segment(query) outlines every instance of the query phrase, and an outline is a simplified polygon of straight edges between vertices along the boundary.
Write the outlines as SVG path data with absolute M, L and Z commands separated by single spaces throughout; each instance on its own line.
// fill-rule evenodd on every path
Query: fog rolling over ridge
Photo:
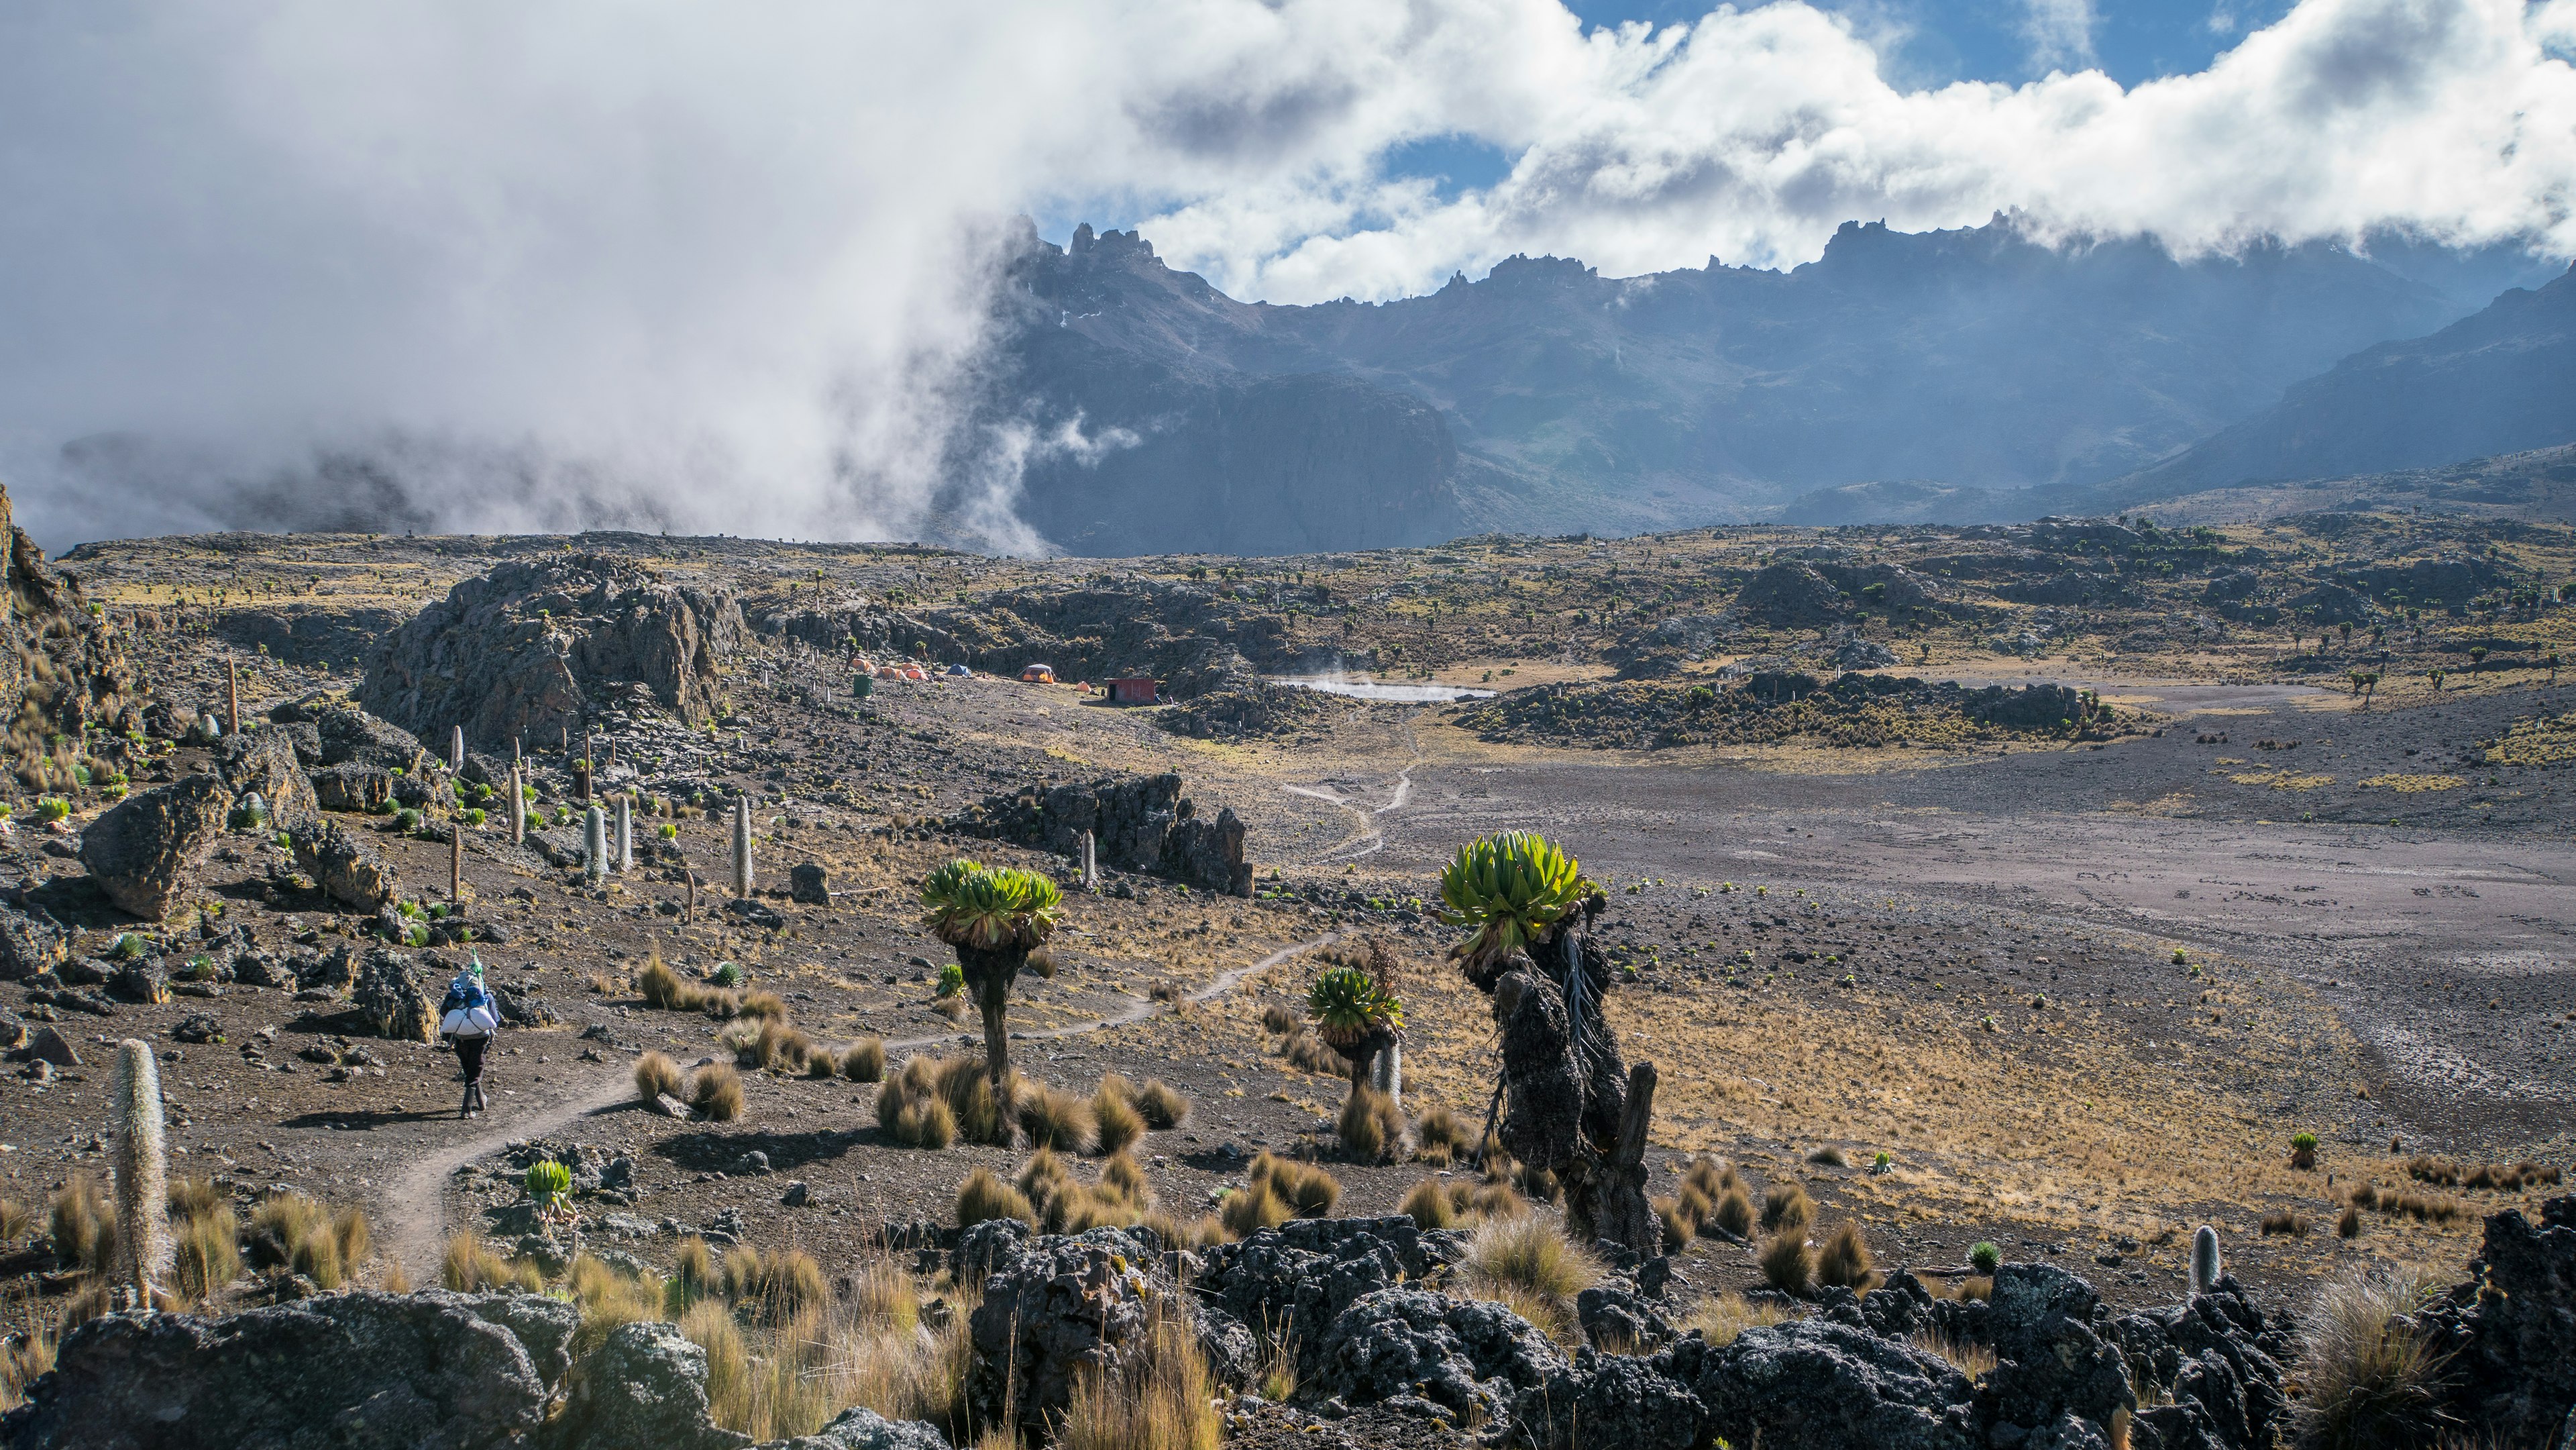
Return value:
M 487 3 L 108 4 L 16 6 L 0 28 L 0 473 L 44 542 L 212 528 L 545 531 L 604 526 L 816 538 L 930 538 L 999 551 L 1278 550 L 1421 541 L 1472 528 L 1632 530 L 1770 513 L 1815 490 L 1906 479 L 1990 491 L 2089 487 L 2172 459 L 2367 347 L 2430 334 L 2576 254 L 2576 0 L 2305 0 L 2198 71 L 2123 86 L 2088 68 L 2008 84 L 1895 82 L 1866 26 L 1802 3 L 1706 11 L 1677 24 L 1586 26 L 1554 0 L 1189 0 L 914 7 L 788 1 L 747 16 L 673 4 L 531 9 Z M 1432 142 L 1494 159 L 1463 182 L 1418 161 Z

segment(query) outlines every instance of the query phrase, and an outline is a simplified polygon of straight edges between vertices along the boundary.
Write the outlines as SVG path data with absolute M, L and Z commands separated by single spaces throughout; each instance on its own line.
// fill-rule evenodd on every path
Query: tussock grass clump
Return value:
M 335 1219 L 321 1203 L 298 1192 L 269 1197 L 253 1208 L 248 1236 L 254 1268 L 285 1267 L 308 1278 L 324 1290 L 340 1288 L 369 1247 L 370 1231 L 362 1210 L 347 1208 Z
M 694 1010 L 697 1005 L 689 1000 L 689 994 L 696 989 L 684 982 L 660 957 L 656 948 L 649 956 L 647 963 L 636 974 L 634 985 L 638 994 L 648 1006 L 658 1010 Z
M 1755 1209 L 1741 1184 L 1725 1189 L 1702 1222 L 1703 1229 L 1712 1226 L 1723 1230 L 1739 1242 L 1750 1238 L 1755 1224 Z
M 1401 1111 L 1389 1096 L 1366 1087 L 1355 1087 L 1348 1097 L 1337 1121 L 1337 1131 L 1343 1151 L 1358 1162 L 1387 1162 L 1401 1145 L 1406 1125 Z
M 1459 1216 L 1447 1187 L 1437 1179 L 1425 1178 L 1413 1186 L 1400 1203 L 1398 1211 L 1412 1218 L 1420 1229 L 1427 1231 L 1451 1228 L 1457 1224 Z
M 1820 1283 L 1829 1286 L 1844 1286 L 1864 1295 L 1881 1281 L 1865 1237 L 1857 1221 L 1845 1220 L 1825 1240 L 1816 1255 L 1816 1276 Z
M 843 1055 L 840 1062 L 841 1075 L 851 1082 L 878 1083 L 885 1077 L 886 1051 L 883 1038 L 875 1036 L 865 1036 L 857 1040 Z
M 1256 1157 L 1248 1172 L 1248 1182 L 1267 1183 L 1298 1217 L 1328 1217 L 1339 1198 L 1342 1187 L 1333 1175 L 1318 1165 L 1302 1163 L 1265 1152 Z
M 1576 1295 L 1599 1281 L 1602 1266 L 1574 1244 L 1554 1217 L 1533 1214 L 1489 1219 L 1476 1229 L 1461 1267 L 1461 1280 L 1473 1295 L 1503 1304 L 1562 1342 L 1578 1333 L 1573 1308 Z
M 1414 1122 L 1415 1159 L 1436 1168 L 1445 1167 L 1465 1156 L 1473 1144 L 1473 1136 L 1464 1122 L 1447 1106 L 1433 1106 L 1422 1113 Z
M 747 1018 L 737 1027 L 750 1027 L 749 1031 L 732 1036 L 738 1065 L 764 1071 L 792 1073 L 805 1071 L 816 1050 L 814 1043 L 804 1032 L 786 1023 L 783 1016 L 776 1017 Z
M 759 1323 L 785 1326 L 806 1310 L 828 1302 L 828 1285 L 820 1265 L 809 1253 L 792 1248 L 766 1254 L 745 1243 L 730 1250 L 722 1261 L 720 1276 L 726 1299 L 738 1307 L 747 1308 Z
M 681 1239 L 675 1251 L 670 1288 L 683 1307 L 721 1292 L 721 1282 L 711 1246 L 701 1236 L 691 1235 Z
M 1911 1340 L 1915 1347 L 1946 1361 L 1973 1382 L 1997 1367 L 1997 1355 L 1991 1346 L 1959 1341 L 1930 1330 L 1915 1333 Z
M 1237 1238 L 1249 1237 L 1263 1229 L 1279 1227 L 1297 1215 L 1267 1179 L 1255 1178 L 1243 1189 L 1227 1195 L 1220 1208 L 1219 1220 L 1224 1230 Z
M 730 1122 L 740 1119 L 744 1108 L 744 1092 L 740 1077 L 732 1066 L 718 1062 L 697 1071 L 689 1083 L 690 1104 L 699 1115 L 711 1121 Z
M 505 1259 L 469 1231 L 461 1231 L 450 1238 L 442 1257 L 441 1282 L 444 1288 L 459 1292 L 483 1292 L 516 1287 L 533 1293 L 544 1291 L 543 1272 L 531 1261 Z
M 1791 1229 L 1772 1234 L 1760 1251 L 1757 1262 L 1765 1281 L 1782 1292 L 1803 1296 L 1812 1289 L 1817 1267 L 1815 1253 L 1807 1244 L 1800 1230 Z
M 2362 1221 L 2357 1207 L 2347 1205 L 2337 1219 L 2336 1230 L 2338 1237 L 2349 1240 L 2359 1236 L 2362 1226 Z
M 1161 1131 L 1175 1129 L 1187 1121 L 1192 1106 L 1185 1096 L 1160 1079 L 1148 1079 L 1135 1096 L 1135 1107 L 1150 1130 Z
M 1076 1153 L 1088 1152 L 1097 1138 L 1097 1126 L 1090 1103 L 1072 1093 L 1052 1087 L 1039 1086 L 1021 1095 L 1017 1108 L 1018 1123 L 1031 1144 Z
M 177 1288 L 184 1303 L 201 1304 L 240 1275 L 239 1222 L 228 1203 L 217 1202 L 185 1217 L 176 1236 L 174 1264 Z
M 54 1367 L 56 1356 L 55 1330 L 32 1324 L 27 1333 L 0 1341 L 0 1413 L 5 1413 L 23 1403 L 26 1389 Z
M 1801 1231 L 1813 1220 L 1814 1204 L 1800 1185 L 1794 1182 L 1776 1182 L 1767 1186 L 1764 1193 L 1760 1223 L 1765 1232 Z
M 718 1424 L 730 1428 L 750 1423 L 752 1371 L 742 1329 L 727 1306 L 713 1299 L 697 1303 L 683 1314 L 678 1324 L 683 1334 L 707 1353 L 707 1393 L 711 1418 Z
M 1846 1155 L 1837 1147 L 1829 1145 L 1812 1151 L 1806 1155 L 1805 1161 L 1812 1165 L 1836 1168 L 1847 1168 L 1849 1164 Z
M 2286 1209 L 2272 1212 L 2262 1218 L 2260 1228 L 2264 1236 L 2304 1237 L 2308 1231 L 2308 1224 L 2305 1218 L 2295 1211 Z
M 116 1225 L 114 1212 L 97 1180 L 85 1172 L 74 1172 L 50 1198 L 47 1217 L 49 1237 L 57 1259 L 94 1272 L 102 1270 L 114 1253 Z
M 1222 1429 L 1215 1382 L 1187 1318 L 1169 1307 L 1157 1307 L 1149 1321 L 1141 1353 L 1125 1357 L 1116 1371 L 1085 1373 L 1076 1380 L 1057 1442 L 1059 1450 L 1217 1450 Z
M 788 1013 L 784 1000 L 774 991 L 758 990 L 741 995 L 735 1007 L 735 1016 L 781 1023 L 786 1021 Z
M 1349 1075 L 1349 1063 L 1311 1031 L 1301 1027 L 1284 1041 L 1280 1049 L 1290 1066 L 1301 1072 L 1340 1078 Z
M 572 1341 L 572 1354 L 577 1363 L 604 1341 L 611 1331 L 625 1323 L 658 1321 L 666 1317 L 669 1298 L 666 1282 L 655 1273 L 631 1274 L 612 1268 L 587 1252 L 575 1257 L 566 1274 L 566 1286 L 581 1311 L 581 1320 Z
M 1015 1219 L 1036 1228 L 1038 1218 L 1029 1198 L 1019 1190 L 1003 1182 L 988 1169 L 979 1167 L 970 1173 L 959 1189 L 956 1202 L 956 1221 L 960 1229 L 996 1219 Z
M 1738 1292 L 1711 1293 L 1703 1298 L 1680 1328 L 1685 1333 L 1697 1329 L 1712 1348 L 1721 1348 L 1733 1342 L 1746 1328 L 1776 1325 L 1802 1316 L 1772 1303 L 1753 1304 Z
M 0 1199 L 0 1245 L 6 1245 L 28 1235 L 34 1227 L 34 1215 L 16 1200 Z
M 1135 1103 L 1136 1091 L 1122 1076 L 1110 1072 L 1102 1077 L 1090 1104 L 1098 1151 L 1104 1154 L 1116 1154 L 1132 1146 L 1145 1132 L 1145 1122 Z
M 204 1176 L 190 1176 L 176 1180 L 170 1184 L 167 1196 L 167 1214 L 173 1221 L 183 1221 L 228 1204 L 227 1198 L 214 1184 L 211 1178 Z
M 1262 1028 L 1268 1033 L 1284 1037 L 1295 1033 L 1302 1024 L 1300 1017 L 1285 1004 L 1273 1003 L 1264 1008 L 1260 1019 Z
M 2302 1444 L 2339 1450 L 2398 1445 L 2431 1445 L 2451 1426 L 2441 1410 L 2442 1358 L 2415 1332 L 2394 1322 L 2421 1309 L 2435 1290 L 2430 1281 L 2363 1269 L 2329 1282 L 2300 1321 L 2301 1352 L 2297 1361 L 2305 1392 L 2292 1410 Z
M 650 1106 L 664 1095 L 676 1100 L 683 1099 L 687 1089 L 686 1076 L 675 1060 L 658 1051 L 648 1051 L 637 1059 L 634 1069 L 634 1081 L 639 1101 Z

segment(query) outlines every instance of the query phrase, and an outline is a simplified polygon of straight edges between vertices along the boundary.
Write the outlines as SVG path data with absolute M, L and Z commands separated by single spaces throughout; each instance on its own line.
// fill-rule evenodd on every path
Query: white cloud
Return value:
M 2091 0 L 2023 0 L 2025 10 L 2020 29 L 2030 48 L 2032 62 L 2039 67 L 2069 67 L 2087 64 L 2095 59 L 2093 36 L 2095 21 Z
M 1724 259 L 1778 266 L 1814 257 L 1839 221 L 1883 218 L 1903 230 L 1972 224 L 2013 209 L 2050 234 L 2151 233 L 2184 251 L 2397 228 L 2464 243 L 2523 237 L 2559 256 L 2576 252 L 2576 0 L 2308 0 L 2203 71 L 2123 90 L 2097 72 L 1910 91 L 1889 83 L 1869 35 L 1800 2 L 1714 11 L 1693 25 L 1586 32 L 1555 0 L 998 0 L 967 7 L 786 0 L 749 9 L 662 3 L 33 3 L 0 18 L 0 472 L 49 538 L 316 515 L 341 494 L 296 484 L 320 444 L 367 451 L 402 476 L 415 514 L 438 527 L 563 527 L 606 520 L 741 533 L 902 537 L 935 516 L 1026 548 L 1010 512 L 1012 458 L 1074 442 L 1010 434 L 959 440 L 954 406 L 978 345 L 986 262 L 1010 212 L 1138 216 L 1164 255 L 1239 294 L 1287 301 L 1416 293 L 1520 251 L 1575 255 L 1616 275 Z M 1471 137 L 1515 159 L 1496 186 L 1450 197 L 1384 170 L 1390 148 L 1441 134 Z M 150 436 L 133 467 L 77 482 L 57 461 L 64 440 L 125 429 Z M 2087 0 L 2032 0 L 2070 56 L 2090 35 Z

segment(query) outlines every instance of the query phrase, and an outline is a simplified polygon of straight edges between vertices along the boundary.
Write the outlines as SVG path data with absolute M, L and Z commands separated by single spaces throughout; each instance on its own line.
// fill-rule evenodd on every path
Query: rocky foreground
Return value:
M 1200 1252 L 1167 1249 L 1148 1228 L 1033 1237 L 1012 1219 L 909 1238 L 925 1262 L 984 1288 L 971 1316 L 961 1429 L 1056 1424 L 1085 1377 L 1152 1351 L 1156 1319 L 1184 1314 L 1239 1430 L 1294 1428 L 1309 1444 L 1344 1444 L 1340 1421 L 1404 1422 L 1497 1445 L 1672 1450 L 1709 1446 L 2039 1450 L 2252 1450 L 2300 1439 L 2303 1385 L 2324 1373 L 2299 1322 L 2257 1304 L 2230 1278 L 2172 1307 L 2114 1317 L 2083 1278 L 2044 1262 L 2001 1265 L 1986 1300 L 1937 1299 L 1908 1273 L 1863 1296 L 1830 1289 L 1812 1317 L 1743 1328 L 1722 1342 L 1670 1323 L 1681 1286 L 1666 1260 L 1629 1258 L 1578 1304 L 1584 1341 L 1571 1354 L 1502 1304 L 1443 1291 L 1465 1241 L 1388 1218 L 1299 1221 Z M 0 1431 L 11 1450 L 289 1445 L 732 1449 L 753 1442 L 710 1421 L 706 1353 L 669 1323 L 645 1321 L 586 1331 L 579 1307 L 537 1294 L 335 1294 L 219 1318 L 130 1312 L 85 1323 Z M 2550 1200 L 2537 1227 L 2513 1210 L 2490 1217 L 2470 1279 L 2428 1300 L 2415 1327 L 2442 1355 L 2432 1401 L 2409 1407 L 2413 1421 L 2496 1446 L 2564 1446 L 2576 1420 L 2576 1196 Z M 939 1450 L 952 1442 L 946 1428 L 851 1408 L 793 1450 Z M 1294 1358 L 1287 1406 L 1250 1394 L 1271 1352 Z

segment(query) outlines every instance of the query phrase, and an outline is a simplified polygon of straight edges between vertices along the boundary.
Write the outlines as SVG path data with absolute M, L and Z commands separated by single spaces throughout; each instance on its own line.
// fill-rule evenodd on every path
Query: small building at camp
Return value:
M 1117 705 L 1151 705 L 1157 703 L 1156 681 L 1149 677 L 1122 677 L 1106 680 L 1106 687 L 1110 703 Z

